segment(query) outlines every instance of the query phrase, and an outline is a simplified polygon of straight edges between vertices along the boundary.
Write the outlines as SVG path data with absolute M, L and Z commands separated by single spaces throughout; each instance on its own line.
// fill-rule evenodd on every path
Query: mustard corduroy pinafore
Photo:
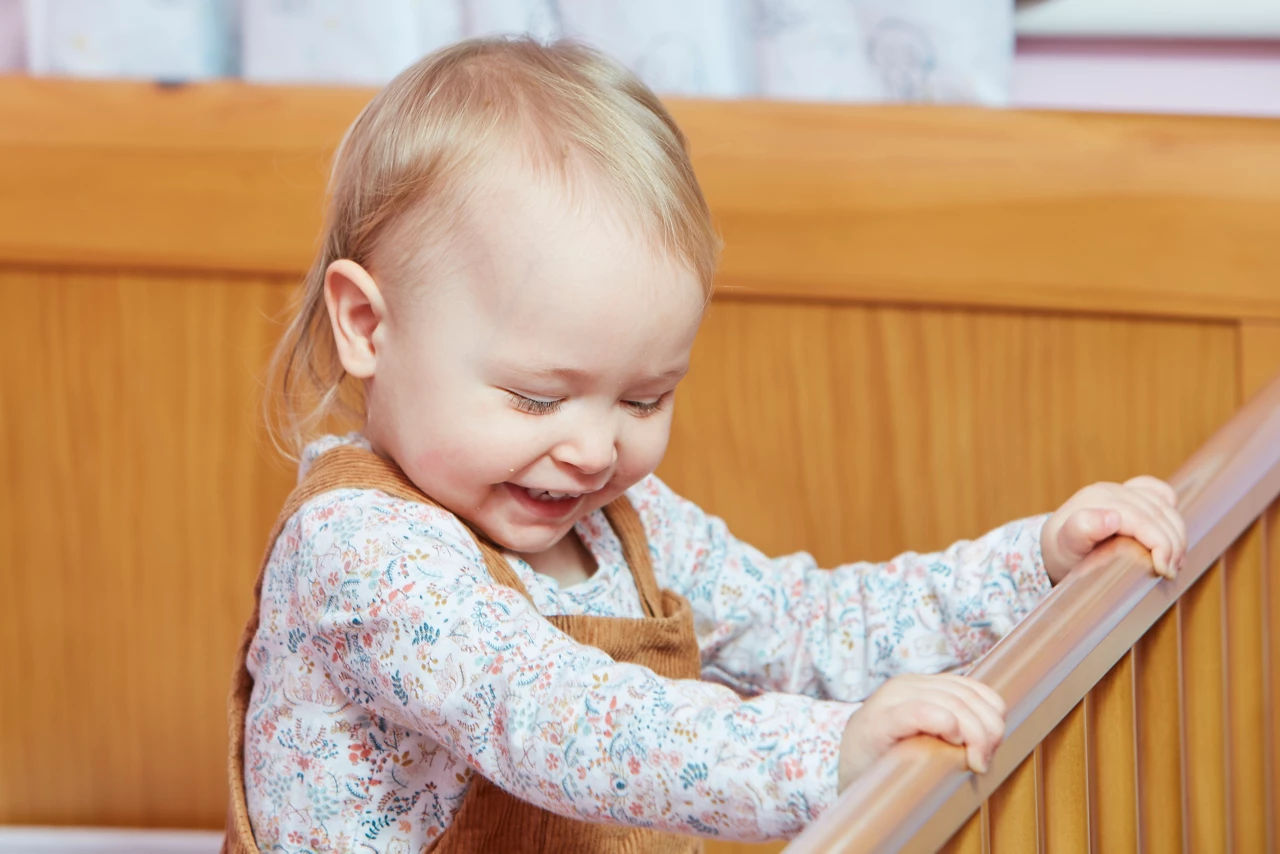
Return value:
M 563 817 L 512 796 L 475 773 L 453 821 L 430 850 L 436 854 L 468 852 L 699 852 L 702 844 L 696 838 L 633 827 L 590 823 Z M 549 616 L 545 618 L 579 642 L 599 648 L 616 660 L 641 664 L 668 678 L 699 678 L 700 664 L 690 607 L 683 597 L 657 586 L 642 523 L 624 495 L 607 506 L 604 512 L 620 541 L 646 613 L 643 618 L 602 617 L 578 615 Z M 242 636 L 229 703 L 229 758 L 230 798 L 227 827 L 222 850 L 226 854 L 258 854 L 247 812 L 243 769 L 244 721 L 254 682 L 244 663 L 258 625 L 263 574 L 272 546 L 286 521 L 311 497 L 340 488 L 372 488 L 405 500 L 433 504 L 395 465 L 362 448 L 341 447 L 320 455 L 288 498 L 272 532 L 254 590 L 254 610 Z M 471 530 L 494 580 L 530 597 L 519 578 L 495 546 Z

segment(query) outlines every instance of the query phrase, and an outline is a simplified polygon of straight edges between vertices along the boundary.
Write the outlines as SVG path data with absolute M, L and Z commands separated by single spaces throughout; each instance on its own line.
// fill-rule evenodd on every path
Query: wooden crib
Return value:
M 718 290 L 684 385 L 663 477 L 769 553 L 808 549 L 826 564 L 934 548 L 1057 504 L 1084 482 L 1145 472 L 1178 477 L 1193 523 L 1195 583 L 1152 587 L 1141 548 L 1120 542 L 1065 585 L 1021 632 L 1036 644 L 1003 645 L 978 668 L 1015 699 L 1013 729 L 989 776 L 960 774 L 954 749 L 915 741 L 900 747 L 797 842 L 795 850 L 951 849 L 969 851 L 1275 850 L 1280 787 L 1275 661 L 1280 661 L 1280 564 L 1276 547 L 1276 388 L 1243 418 L 1226 438 L 1195 455 L 1280 365 L 1280 121 L 1009 112 L 978 109 L 674 102 L 726 245 Z M 224 701 L 232 653 L 268 527 L 293 478 L 263 438 L 258 407 L 262 366 L 316 238 L 328 156 L 368 90 L 252 87 L 230 83 L 183 87 L 0 78 L 0 286 L 7 322 L 0 362 L 0 475 L 8 486 L 0 514 L 7 619 L 0 622 L 6 684 L 0 706 L 0 824 L 218 827 L 224 811 Z M 710 852 L 757 850 L 753 845 L 714 844 Z

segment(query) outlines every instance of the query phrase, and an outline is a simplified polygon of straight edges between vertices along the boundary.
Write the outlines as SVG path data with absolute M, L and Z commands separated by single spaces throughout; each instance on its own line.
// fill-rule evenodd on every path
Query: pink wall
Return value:
M 1180 41 L 1023 38 L 1019 39 L 1014 62 L 1010 98 L 1010 106 L 1140 112 L 1207 113 L 1280 117 L 1280 41 Z

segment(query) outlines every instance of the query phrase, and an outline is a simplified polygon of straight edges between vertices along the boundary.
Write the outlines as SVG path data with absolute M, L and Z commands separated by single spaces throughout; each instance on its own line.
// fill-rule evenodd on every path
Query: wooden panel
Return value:
M 1086 703 L 1089 769 L 1090 850 L 1113 852 L 1136 852 L 1138 843 L 1136 795 L 1134 681 L 1133 656 L 1130 652 L 1090 692 Z
M 693 371 L 678 393 L 671 447 L 659 473 L 677 489 L 727 520 L 737 535 L 773 554 L 806 548 L 826 564 L 855 559 L 886 559 L 904 548 L 933 549 L 1019 516 L 1050 509 L 1089 480 L 1122 478 L 1144 471 L 1168 475 L 1234 410 L 1235 341 L 1232 328 L 1210 324 L 847 306 L 766 304 L 725 300 L 714 303 L 695 350 Z
M 1280 167 L 1273 155 L 1280 140 L 1280 122 L 1229 118 L 1042 113 L 967 108 L 679 101 L 669 104 L 691 140 L 696 167 L 726 242 L 721 284 L 756 294 L 1233 318 L 1244 316 L 1280 318 L 1280 299 L 1272 276 L 1280 263 Z M 0 78 L 0 100 L 11 120 L 0 134 L 0 259 L 51 264 L 109 264 L 296 273 L 309 262 L 327 158 L 371 90 L 256 86 L 223 82 L 164 88 L 138 83 L 96 83 Z
M 1040 754 L 1037 750 L 1022 763 L 989 798 L 991 850 L 995 854 L 1025 854 L 1044 850 L 1041 802 L 1037 772 Z
M 825 298 L 858 298 L 1071 309 L 1275 317 L 1275 258 L 1250 240 L 1277 240 L 1280 181 L 1273 153 L 1280 122 L 1251 121 L 1212 125 L 1053 113 L 889 108 L 870 111 L 769 104 L 752 114 L 700 103 L 676 112 L 694 144 L 695 163 L 727 240 L 722 281 L 745 291 Z M 1215 290 L 1224 300 L 1213 308 Z
M 1183 756 L 1186 842 L 1191 851 L 1224 851 L 1227 844 L 1226 811 L 1234 781 L 1228 779 L 1225 772 L 1226 746 L 1223 672 L 1225 663 L 1223 614 L 1224 608 L 1224 574 L 1219 561 L 1178 601 L 1183 687 Z
M 1226 732 L 1228 748 L 1229 809 L 1230 829 L 1233 851 L 1265 851 L 1267 802 L 1265 750 L 1258 749 L 1266 744 L 1264 695 L 1265 687 L 1263 622 L 1266 608 L 1263 579 L 1261 525 L 1253 525 L 1224 557 L 1227 707 Z
M 0 704 L 0 822 L 117 824 L 214 827 L 222 821 L 225 786 L 225 701 L 235 643 L 249 610 L 251 586 L 269 526 L 293 477 L 275 462 L 258 429 L 257 376 L 276 330 L 266 319 L 281 308 L 284 289 L 269 282 L 32 273 L 0 271 L 0 295 L 14 320 L 0 347 L 0 479 L 7 485 L 0 520 L 8 619 L 0 621 L 0 644 L 9 652 L 4 702 Z
M 985 807 L 972 815 L 940 850 L 944 854 L 985 854 L 990 850 L 987 842 L 986 831 L 986 812 Z
M 1177 609 L 1172 609 L 1156 622 L 1134 649 L 1134 670 L 1137 755 L 1137 797 L 1140 850 L 1150 852 L 1181 851 L 1183 846 L 1182 741 L 1182 709 L 1180 649 L 1179 637 L 1180 623 Z
M 1240 399 L 1242 403 L 1248 399 L 1280 371 L 1280 322 L 1252 319 L 1246 319 L 1239 324 L 1240 347 Z
M 1088 850 L 1090 836 L 1088 806 L 1088 789 L 1086 755 L 1087 737 L 1085 707 L 1083 703 L 1074 708 L 1042 743 L 1045 778 L 1044 799 L 1046 853 L 1051 854 L 1068 854 Z

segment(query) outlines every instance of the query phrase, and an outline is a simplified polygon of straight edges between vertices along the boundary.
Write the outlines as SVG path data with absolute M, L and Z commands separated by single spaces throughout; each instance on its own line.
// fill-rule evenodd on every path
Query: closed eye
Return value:
M 622 402 L 633 414 L 639 417 L 645 417 L 656 413 L 662 410 L 671 395 L 667 393 L 655 400 L 649 401 L 626 400 Z
M 536 415 L 549 414 L 556 411 L 562 403 L 564 399 L 544 399 L 529 397 L 510 390 L 505 390 L 515 408 L 522 412 Z

